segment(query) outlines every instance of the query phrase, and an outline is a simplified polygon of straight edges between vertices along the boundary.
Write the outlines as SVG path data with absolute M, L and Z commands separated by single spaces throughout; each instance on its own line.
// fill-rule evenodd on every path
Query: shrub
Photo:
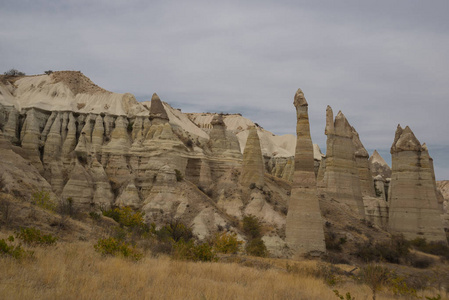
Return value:
M 334 232 L 330 232 L 325 235 L 325 241 L 326 249 L 330 251 L 342 252 L 342 245 L 346 243 L 346 238 L 344 237 L 342 237 L 338 239 L 337 238 L 336 234 Z
M 32 246 L 48 246 L 56 244 L 58 238 L 51 235 L 52 234 L 45 235 L 38 229 L 31 227 L 29 228 L 22 228 L 21 227 L 20 232 L 16 233 L 16 237 L 21 240 L 26 244 Z
M 33 193 L 32 196 L 31 203 L 42 208 L 53 212 L 56 211 L 56 207 L 55 203 L 52 202 L 49 192 L 42 190 Z
M 9 76 L 23 76 L 26 74 L 23 72 L 21 72 L 16 69 L 13 68 L 9 70 L 5 72 L 4 71 L 4 75 Z
M 149 227 L 145 224 L 143 219 L 144 215 L 144 212 L 135 212 L 129 207 L 124 207 L 122 208 L 117 208 L 110 210 L 102 211 L 103 215 L 109 217 L 113 219 L 119 223 L 120 227 L 126 227 L 132 230 L 139 230 L 145 232 L 149 232 Z
M 388 282 L 389 276 L 389 270 L 386 268 L 379 265 L 370 264 L 361 268 L 359 275 L 359 280 L 363 283 L 368 285 L 372 292 L 373 296 L 373 300 L 377 299 L 376 298 L 376 292 L 380 290 L 383 285 Z
M 359 244 L 355 255 L 361 259 L 366 262 L 379 261 L 384 260 L 388 262 L 393 263 L 399 264 L 401 260 L 406 259 L 409 254 L 409 243 L 405 240 L 403 235 L 393 235 L 390 241 L 386 242 L 373 244 L 369 243 Z
M 122 240 L 117 239 L 113 237 L 110 237 L 105 239 L 99 239 L 97 243 L 94 246 L 95 250 L 103 255 L 118 256 L 122 256 L 126 258 L 129 258 L 136 261 L 140 260 L 144 255 L 138 251 L 135 247 L 128 243 Z
M 99 213 L 95 212 L 90 212 L 89 214 L 90 218 L 91 218 L 96 221 L 99 221 L 101 219 L 101 215 Z
M 245 249 L 246 253 L 249 255 L 263 257 L 267 257 L 268 255 L 268 251 L 262 239 L 260 238 L 256 238 L 247 242 Z
M 184 178 L 181 172 L 177 169 L 174 170 L 176 175 L 176 179 L 178 182 L 183 180 Z
M 388 285 L 389 289 L 393 292 L 395 296 L 401 295 L 403 296 L 407 296 L 411 298 L 417 298 L 417 293 L 416 289 L 413 288 L 408 285 L 404 277 L 399 276 L 395 273 L 391 271 L 390 276 L 390 277 L 388 281 Z
M 171 240 L 175 242 L 182 240 L 186 242 L 191 240 L 193 237 L 192 229 L 184 224 L 179 220 L 177 219 L 172 219 L 168 224 L 164 226 L 159 230 L 155 232 L 156 235 L 161 241 L 166 240 Z
M 237 237 L 236 233 L 230 233 L 224 232 L 222 233 L 216 233 L 216 234 L 212 242 L 214 251 L 218 253 L 222 253 L 227 254 L 237 253 L 240 249 L 243 242 L 238 240 Z
M 410 245 L 417 250 L 427 253 L 440 256 L 449 259 L 449 248 L 446 243 L 442 242 L 428 242 L 423 238 L 417 238 L 415 239 L 410 241 Z
M 15 259 L 21 259 L 27 257 L 32 257 L 34 253 L 35 252 L 29 251 L 27 251 L 22 248 L 20 244 L 19 245 L 15 245 L 13 244 L 14 240 L 14 236 L 9 236 L 7 240 L 3 239 L 0 239 L 0 256 L 9 256 L 14 258 Z
M 68 199 L 61 199 L 58 206 L 58 210 L 61 215 L 67 215 L 73 217 L 75 213 L 75 210 L 73 206 L 73 198 L 71 197 L 66 198 Z
M 132 132 L 133 128 L 134 122 L 129 122 L 127 126 L 127 130 L 128 132 Z
M 243 217 L 243 230 L 246 235 L 251 239 L 260 238 L 261 236 L 261 226 L 258 218 L 252 215 L 248 215 Z
M 408 263 L 409 261 L 410 265 L 416 268 L 424 269 L 429 267 L 433 264 L 433 260 L 432 258 L 414 254 L 410 254 L 408 258 Z
M 215 254 L 211 246 L 207 243 L 203 243 L 196 245 L 194 244 L 193 239 L 187 242 L 181 239 L 173 245 L 174 253 L 174 258 L 183 260 L 202 261 L 216 261 L 217 259 Z
M 53 71 L 52 70 L 48 70 L 44 72 L 46 75 L 49 75 L 53 73 Z
M 334 293 L 339 299 L 344 300 L 355 300 L 355 298 L 351 296 L 350 292 L 348 292 L 344 295 L 341 295 L 338 290 L 334 289 L 336 290 L 333 290 Z

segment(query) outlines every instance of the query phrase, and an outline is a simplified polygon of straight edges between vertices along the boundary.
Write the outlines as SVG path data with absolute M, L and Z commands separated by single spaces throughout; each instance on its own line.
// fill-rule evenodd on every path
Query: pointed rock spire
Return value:
M 294 253 L 292 258 L 296 258 L 307 253 L 318 255 L 326 251 L 324 240 L 324 233 L 321 213 L 318 200 L 315 175 L 314 170 L 314 160 L 313 145 L 310 134 L 310 129 L 308 115 L 308 105 L 303 93 L 299 88 L 294 99 L 294 103 L 297 113 L 297 139 L 295 155 L 295 169 L 293 177 L 292 189 L 290 198 L 286 224 L 286 241 Z
M 255 183 L 258 186 L 263 186 L 264 182 L 264 163 L 259 138 L 256 127 L 252 126 L 249 131 L 249 133 L 243 155 L 243 162 L 242 173 L 240 178 L 240 182 L 243 186 L 248 187 L 251 183 Z
M 379 175 L 383 178 L 384 182 L 387 178 L 391 178 L 391 168 L 378 152 L 379 151 L 375 150 L 374 151 L 372 155 L 369 159 L 370 167 L 372 174 L 375 177 Z
M 151 100 L 150 115 L 150 120 L 159 119 L 168 121 L 169 119 L 166 111 L 159 97 L 156 93 L 154 93 Z

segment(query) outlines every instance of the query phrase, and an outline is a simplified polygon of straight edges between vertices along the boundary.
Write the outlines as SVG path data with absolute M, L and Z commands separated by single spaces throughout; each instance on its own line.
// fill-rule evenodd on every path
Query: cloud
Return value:
M 336 113 L 341 109 L 358 132 L 366 148 L 388 149 L 391 145 L 397 123 L 410 126 L 420 141 L 448 149 L 449 141 L 442 136 L 442 130 L 449 127 L 446 111 L 449 94 L 449 21 L 446 16 L 449 6 L 448 1 L 378 1 L 374 2 L 344 1 L 229 1 L 217 3 L 204 1 L 97 1 L 77 0 L 57 2 L 42 1 L 10 1 L 3 4 L 0 13 L 0 63 L 6 70 L 13 67 L 31 74 L 49 70 L 80 70 L 100 86 L 113 91 L 134 93 L 140 100 L 148 100 L 155 91 L 164 100 L 186 110 L 241 112 L 275 134 L 295 133 L 295 112 L 292 103 L 297 87 L 302 88 L 308 101 L 313 140 L 324 149 L 325 106 L 331 105 Z M 448 158 L 442 155 L 435 159 L 437 178 L 448 177 Z

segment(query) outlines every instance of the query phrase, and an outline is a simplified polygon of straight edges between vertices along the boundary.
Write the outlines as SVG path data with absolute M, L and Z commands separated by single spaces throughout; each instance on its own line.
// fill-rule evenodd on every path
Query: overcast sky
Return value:
M 308 101 L 313 141 L 325 151 L 326 137 L 324 133 L 326 105 L 331 105 L 336 115 L 340 109 L 356 129 L 369 153 L 377 148 L 387 161 L 391 161 L 389 152 L 397 124 L 409 125 L 419 140 L 428 144 L 430 155 L 434 157 L 437 180 L 449 179 L 448 99 L 449 95 L 449 1 L 397 1 L 220 1 L 146 1 L 104 0 L 42 1 L 0 0 L 0 72 L 15 68 L 28 74 L 42 73 L 46 70 L 79 70 L 103 88 L 116 92 L 131 92 L 140 100 L 149 100 L 153 92 L 157 92 L 162 100 L 186 112 L 239 112 L 276 134 L 294 133 L 296 120 L 293 97 L 298 87 L 303 90 Z

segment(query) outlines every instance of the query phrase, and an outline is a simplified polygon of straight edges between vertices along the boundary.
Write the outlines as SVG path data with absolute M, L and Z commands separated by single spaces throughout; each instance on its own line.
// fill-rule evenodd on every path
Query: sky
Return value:
M 114 92 L 131 92 L 140 101 L 149 100 L 155 91 L 164 101 L 185 112 L 213 112 L 240 113 L 275 134 L 295 134 L 296 112 L 292 103 L 296 90 L 301 87 L 308 102 L 312 139 L 325 152 L 326 138 L 324 134 L 326 105 L 330 105 L 336 115 L 340 109 L 359 133 L 362 142 L 370 153 L 376 148 L 387 162 L 391 162 L 390 149 L 397 125 L 410 126 L 421 143 L 425 142 L 434 161 L 437 180 L 449 179 L 448 99 L 449 95 L 449 1 L 424 1 L 420 0 L 334 1 L 191 1 L 73 0 L 69 1 L 33 0 L 0 0 L 0 72 L 15 68 L 28 74 L 40 74 L 47 70 L 80 70 L 99 86 Z

